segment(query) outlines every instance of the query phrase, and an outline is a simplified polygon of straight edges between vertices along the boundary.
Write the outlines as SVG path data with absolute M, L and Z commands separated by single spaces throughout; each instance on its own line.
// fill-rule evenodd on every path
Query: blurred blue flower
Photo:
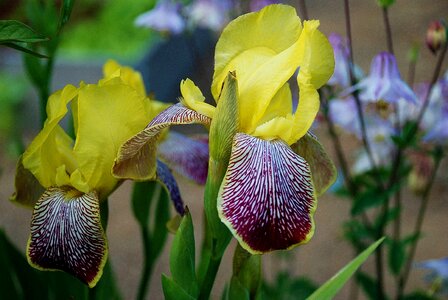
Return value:
M 417 103 L 417 99 L 415 94 L 412 90 L 401 78 L 395 57 L 391 54 L 386 52 L 380 52 L 372 61 L 369 75 L 351 88 L 348 90 L 352 92 L 355 90 L 360 90 L 359 96 L 362 101 L 369 102 L 376 102 L 382 100 L 388 103 L 397 103 L 401 97 L 402 98 L 411 103 Z
M 354 134 L 360 131 L 360 126 L 359 121 L 357 115 L 357 110 L 355 101 L 353 97 L 348 97 L 344 99 L 338 98 L 331 99 L 329 103 L 329 115 L 333 123 L 348 132 Z
M 448 144 L 448 71 L 442 79 L 437 82 L 431 92 L 427 109 L 422 120 L 422 128 L 426 131 L 426 135 L 422 138 L 425 142 L 433 142 L 439 144 Z M 428 90 L 429 85 L 423 85 L 421 95 L 423 100 Z
M 367 115 L 366 122 L 366 130 L 367 137 L 371 150 L 373 159 L 376 166 L 384 166 L 390 163 L 391 155 L 393 153 L 394 145 L 391 136 L 395 135 L 396 131 L 392 123 L 385 119 L 372 115 Z M 372 165 L 370 159 L 365 151 L 363 149 L 358 155 L 352 170 L 355 175 L 372 169 Z M 359 131 L 355 133 L 360 140 L 361 138 L 361 132 Z
M 437 281 L 437 280 L 441 281 L 438 287 L 441 293 L 448 294 L 448 256 L 440 259 L 434 259 L 425 261 L 415 264 L 416 269 L 417 268 L 425 269 L 429 270 L 429 274 L 425 276 L 426 280 L 433 282 Z
M 220 31 L 229 21 L 229 16 L 228 12 L 233 7 L 229 0 L 196 0 L 185 9 L 185 12 L 192 27 L 196 27 L 196 26 L 210 29 L 214 31 Z
M 333 74 L 327 84 L 333 86 L 339 86 L 343 88 L 348 88 L 351 84 L 349 73 L 350 63 L 350 51 L 347 39 L 336 33 L 331 33 L 329 36 L 329 40 L 332 46 L 334 51 L 335 61 L 335 69 Z M 354 75 L 356 78 L 360 78 L 364 75 L 360 67 L 356 65 L 354 67 Z
M 181 6 L 179 3 L 175 3 L 169 0 L 165 1 L 162 0 L 157 4 L 155 8 L 149 11 L 138 16 L 135 21 L 135 25 L 137 26 L 150 28 L 162 32 L 167 32 L 175 34 L 179 34 L 184 30 L 185 26 L 185 21 L 180 13 Z

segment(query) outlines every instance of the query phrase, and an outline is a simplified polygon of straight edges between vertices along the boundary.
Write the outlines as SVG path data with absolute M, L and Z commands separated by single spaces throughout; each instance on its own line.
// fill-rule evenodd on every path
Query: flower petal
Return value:
M 62 270 L 76 277 L 91 287 L 95 286 L 101 276 L 107 257 L 107 241 L 101 225 L 99 210 L 99 201 L 95 192 L 84 194 L 74 189 L 66 187 L 59 188 L 48 188 L 36 204 L 31 221 L 31 232 L 27 247 L 27 257 L 30 264 L 38 269 L 49 270 Z
M 319 21 L 315 20 L 305 21 L 302 33 L 300 37 L 300 52 L 299 57 L 301 69 L 306 69 L 312 77 L 310 81 L 317 90 L 319 88 L 329 80 L 333 73 L 335 64 L 334 57 L 334 52 L 332 47 L 326 36 L 317 29 L 319 25 Z
M 185 211 L 184 204 L 180 194 L 179 188 L 175 179 L 167 165 L 157 159 L 157 168 L 156 175 L 159 182 L 165 187 L 176 210 L 180 215 L 184 215 Z
M 314 231 L 313 215 L 316 207 L 316 200 L 309 167 L 306 161 L 295 153 L 281 140 L 265 141 L 239 132 L 235 137 L 230 161 L 218 198 L 218 211 L 222 220 L 230 229 L 243 247 L 252 254 L 262 253 L 274 250 L 288 249 L 299 244 L 306 243 L 311 237 Z
M 313 182 L 317 196 L 319 196 L 325 192 L 334 182 L 336 180 L 337 174 L 336 168 L 332 161 L 322 146 L 314 135 L 309 133 L 304 136 L 296 143 L 291 146 L 292 150 L 307 161 L 310 167 Z
M 205 102 L 205 98 L 200 90 L 191 80 L 187 78 L 186 80 L 181 80 L 180 88 L 182 96 L 179 100 L 184 106 L 189 108 L 193 110 L 210 118 L 213 118 L 215 107 Z
M 320 104 L 319 95 L 315 87 L 312 83 L 312 76 L 307 69 L 303 68 L 304 69 L 300 69 L 297 79 L 299 87 L 299 102 L 295 113 L 294 114 L 295 121 L 294 132 L 290 139 L 286 141 L 289 145 L 295 142 L 305 135 L 312 125 L 317 114 L 318 113 Z
M 125 142 L 120 148 L 112 170 L 115 177 L 139 180 L 143 180 L 154 179 L 156 170 L 156 144 L 161 131 L 171 125 L 189 124 L 198 123 L 205 125 L 209 125 L 211 120 L 206 116 L 198 113 L 185 107 L 181 104 L 177 104 L 170 107 L 161 113 L 150 122 L 145 129 L 141 131 Z
M 75 102 L 77 114 L 76 142 L 73 150 L 79 164 L 79 168 L 90 188 L 97 191 L 101 199 L 106 197 L 117 186 L 117 179 L 112 176 L 111 169 L 120 145 L 144 128 L 148 121 L 146 107 L 149 100 L 132 87 L 121 80 L 111 81 L 95 85 L 87 85 L 79 89 L 78 98 Z
M 212 95 L 217 99 L 224 81 L 229 71 L 235 71 L 238 78 L 239 98 L 240 124 L 242 131 L 252 133 L 268 106 L 272 98 L 293 74 L 299 65 L 299 38 L 302 27 L 294 8 L 283 5 L 271 5 L 255 13 L 249 13 L 234 20 L 225 28 L 216 46 L 215 63 L 215 70 L 212 87 Z
M 167 138 L 160 143 L 158 149 L 158 157 L 175 171 L 183 176 L 195 181 L 197 183 L 203 185 L 205 184 L 208 170 L 208 160 L 209 156 L 208 141 L 204 141 L 190 138 L 179 133 L 171 131 L 167 136 Z
M 44 189 L 39 183 L 39 182 L 30 171 L 23 166 L 22 155 L 18 161 L 16 169 L 15 184 L 15 191 L 10 200 L 28 207 L 34 207 L 37 201 L 44 191 Z
M 73 141 L 71 139 L 58 124 L 62 118 L 67 114 L 67 104 L 75 97 L 78 90 L 74 86 L 68 85 L 62 90 L 55 93 L 48 98 L 47 111 L 48 117 L 43 128 L 31 143 L 23 155 L 23 166 L 32 173 L 43 187 L 48 187 L 55 184 L 54 179 L 55 179 L 57 167 L 62 165 L 66 165 L 68 169 L 72 171 L 77 166 L 71 153 L 71 149 Z

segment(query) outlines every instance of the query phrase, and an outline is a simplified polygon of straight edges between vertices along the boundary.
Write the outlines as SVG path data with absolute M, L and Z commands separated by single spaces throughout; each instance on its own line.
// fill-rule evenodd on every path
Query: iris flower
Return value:
M 119 185 L 120 181 L 113 177 L 111 171 L 119 146 L 143 128 L 150 119 L 168 106 L 147 98 L 141 75 L 129 68 L 123 67 L 110 60 L 104 67 L 104 78 L 96 84 L 87 84 L 81 83 L 79 88 L 70 84 L 49 97 L 47 108 L 48 117 L 42 130 L 30 144 L 19 161 L 16 177 L 16 191 L 11 200 L 27 206 L 34 207 L 31 223 L 31 232 L 27 247 L 27 257 L 30 264 L 39 269 L 56 269 L 65 271 L 75 276 L 92 287 L 96 284 L 100 277 L 107 257 L 107 242 L 100 218 L 100 205 Z M 72 113 L 76 138 L 72 139 L 59 124 L 68 113 L 69 104 Z M 172 176 L 162 162 L 157 164 L 158 179 L 168 183 L 172 182 Z M 166 184 L 167 189 L 175 195 L 177 186 Z
M 333 51 L 326 37 L 317 30 L 319 21 L 306 21 L 302 24 L 294 9 L 285 5 L 270 5 L 257 12 L 246 14 L 230 22 L 224 30 L 216 46 L 215 59 L 215 70 L 211 89 L 215 100 L 219 105 L 221 89 L 227 78 L 236 76 L 237 88 L 238 133 L 233 136 L 233 144 L 227 169 L 221 185 L 217 201 L 217 209 L 220 217 L 243 247 L 252 253 L 261 253 L 281 249 L 288 249 L 308 241 L 314 232 L 313 214 L 316 208 L 316 196 L 324 192 L 336 177 L 334 167 L 315 137 L 307 133 L 319 109 L 319 97 L 317 91 L 332 75 L 334 64 Z M 153 177 L 157 139 L 162 129 L 171 125 L 198 123 L 208 126 L 215 120 L 222 120 L 224 128 L 228 120 L 212 105 L 205 102 L 201 91 L 190 79 L 181 82 L 182 101 L 164 111 L 152 120 L 145 129 L 124 143 L 119 152 L 113 171 L 118 177 L 140 179 Z M 299 103 L 296 112 L 292 112 L 292 94 L 288 81 L 298 68 Z M 210 135 L 210 145 L 215 145 L 217 138 Z M 210 164 L 214 163 L 211 156 Z

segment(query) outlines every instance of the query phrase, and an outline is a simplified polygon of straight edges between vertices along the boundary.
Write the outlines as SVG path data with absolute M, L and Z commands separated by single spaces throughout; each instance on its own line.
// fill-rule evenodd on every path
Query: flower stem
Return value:
M 435 163 L 433 171 L 428 182 L 424 191 L 423 192 L 420 205 L 416 223 L 415 224 L 413 235 L 416 239 L 412 244 L 410 249 L 409 254 L 406 259 L 405 265 L 402 273 L 399 279 L 399 284 L 398 288 L 397 299 L 401 299 L 409 277 L 410 271 L 417 247 L 423 223 L 429 200 L 429 197 L 432 186 L 436 177 L 436 174 L 440 165 L 440 163 L 443 157 L 443 149 L 438 146 L 435 151 L 436 151 L 435 158 Z
M 387 46 L 389 53 L 394 54 L 393 43 L 392 34 L 388 12 L 388 8 L 387 7 L 383 7 L 382 10 L 383 16 L 383 20 L 385 25 L 386 33 Z
M 210 298 L 210 294 L 219 268 L 221 262 L 222 256 L 218 256 L 216 257 L 212 255 L 211 254 L 208 264 L 205 275 L 203 280 L 198 298 L 200 300 L 206 300 Z
M 141 300 L 145 300 L 148 289 L 148 286 L 151 278 L 153 267 L 154 260 L 151 251 L 151 246 L 150 233 L 148 227 L 141 227 L 141 235 L 143 243 L 144 253 L 145 253 L 144 258 L 144 262 L 143 273 L 142 273 L 139 285 L 137 297 L 136 299 Z
M 309 20 L 309 17 L 306 4 L 306 0 L 299 0 L 298 4 L 299 4 L 300 11 L 302 12 L 302 16 L 303 20 Z

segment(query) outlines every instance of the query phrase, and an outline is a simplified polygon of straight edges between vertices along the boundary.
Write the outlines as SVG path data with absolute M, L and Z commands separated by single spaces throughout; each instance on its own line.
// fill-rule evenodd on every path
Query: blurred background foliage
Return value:
M 159 38 L 159 35 L 149 30 L 143 30 L 134 26 L 134 21 L 137 16 L 143 12 L 151 9 L 155 4 L 156 0 L 134 0 L 130 1 L 112 0 L 78 0 L 74 6 L 70 20 L 64 29 L 59 55 L 66 59 L 75 60 L 91 60 L 97 58 L 116 58 L 138 60 L 144 51 L 146 49 Z M 24 16 L 26 16 L 26 1 L 16 1 L 0 0 L 0 19 L 16 19 L 25 23 L 28 23 Z

